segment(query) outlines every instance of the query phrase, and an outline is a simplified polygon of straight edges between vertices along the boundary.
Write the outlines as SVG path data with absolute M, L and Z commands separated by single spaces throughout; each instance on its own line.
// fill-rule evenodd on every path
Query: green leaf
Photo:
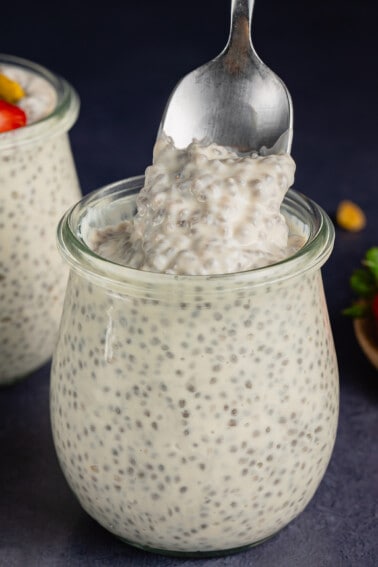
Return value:
M 378 281 L 378 247 L 373 247 L 366 252 L 365 259 L 362 263 L 369 268 L 369 269 L 373 274 L 376 281 Z
M 361 268 L 354 271 L 350 279 L 350 285 L 353 290 L 359 295 L 363 297 L 368 297 L 372 295 L 376 292 L 376 280 L 374 274 L 368 270 Z
M 368 304 L 366 303 L 358 302 L 360 303 L 356 303 L 349 307 L 344 309 L 341 314 L 355 318 L 361 318 L 365 317 L 370 314 L 370 308 Z

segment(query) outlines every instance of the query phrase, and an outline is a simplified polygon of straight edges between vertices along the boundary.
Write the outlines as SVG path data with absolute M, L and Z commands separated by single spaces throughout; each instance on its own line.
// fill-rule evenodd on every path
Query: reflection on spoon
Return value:
M 212 142 L 229 147 L 242 153 L 256 151 L 260 153 L 277 153 L 290 152 L 292 142 L 293 118 L 291 97 L 283 82 L 258 57 L 252 45 L 250 30 L 254 0 L 231 0 L 231 27 L 228 43 L 220 55 L 187 75 L 179 82 L 171 94 L 164 112 L 159 131 L 171 137 L 178 148 L 185 148 L 195 139 L 207 144 Z

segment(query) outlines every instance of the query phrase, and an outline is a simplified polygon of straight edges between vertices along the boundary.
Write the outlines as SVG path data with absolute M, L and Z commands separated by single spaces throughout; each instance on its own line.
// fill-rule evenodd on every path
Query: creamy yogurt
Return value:
M 30 70 L 12 65 L 4 64 L 0 62 L 0 73 L 12 80 L 17 82 L 23 89 L 25 96 L 16 105 L 23 109 L 27 117 L 27 125 L 32 124 L 46 117 L 53 112 L 57 103 L 57 92 L 50 82 L 38 74 Z
M 196 275 L 239 272 L 272 264 L 291 255 L 303 245 L 305 239 L 298 235 L 289 234 L 289 228 L 280 210 L 283 198 L 294 180 L 295 163 L 289 154 L 261 156 L 256 154 L 241 156 L 226 148 L 213 144 L 206 146 L 194 141 L 187 149 L 177 149 L 170 138 L 163 136 L 157 142 L 154 149 L 154 164 L 146 169 L 145 184 L 137 198 L 137 211 L 134 217 L 114 226 L 109 226 L 92 234 L 90 245 L 98 254 L 118 263 L 139 269 L 163 273 Z
M 11 382 L 37 368 L 51 356 L 57 333 L 66 281 L 66 270 L 56 249 L 55 237 L 57 224 L 64 211 L 81 196 L 67 133 L 68 129 L 76 119 L 78 111 L 78 99 L 68 84 L 32 63 L 16 58 L 0 56 L 0 72 L 20 82 L 27 95 L 20 104 L 28 115 L 28 126 L 0 134 L 0 385 Z M 59 115 L 54 111 L 59 107 Z

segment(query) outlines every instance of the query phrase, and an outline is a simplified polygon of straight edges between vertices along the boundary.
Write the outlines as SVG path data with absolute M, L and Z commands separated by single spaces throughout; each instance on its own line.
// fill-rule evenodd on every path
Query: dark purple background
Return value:
M 337 229 L 335 250 L 323 273 L 340 366 L 341 404 L 339 429 L 334 454 L 326 475 L 312 502 L 301 516 L 266 544 L 236 556 L 207 560 L 181 560 L 150 555 L 125 546 L 86 516 L 69 490 L 57 464 L 51 438 L 48 409 L 49 365 L 14 387 L 0 391 L 0 567 L 69 567 L 73 566 L 188 567 L 374 567 L 378 564 L 378 374 L 363 357 L 353 335 L 351 323 L 339 313 L 351 299 L 347 279 L 369 246 L 378 245 L 378 42 L 375 0 L 331 0 L 320 2 L 272 0 L 256 0 L 253 29 L 254 44 L 259 55 L 286 83 L 292 95 L 295 112 L 295 133 L 292 153 L 297 162 L 296 188 L 313 198 L 332 215 L 340 199 L 354 198 L 367 212 L 368 226 L 362 233 L 350 234 Z M 229 0 L 154 1 L 85 3 L 81 2 L 28 2 L 2 3 L 0 14 L 0 51 L 37 61 L 69 80 L 76 87 L 82 102 L 80 118 L 70 134 L 83 193 L 117 179 L 141 173 L 148 164 L 161 115 L 170 91 L 181 76 L 218 54 L 227 40 L 229 20 Z

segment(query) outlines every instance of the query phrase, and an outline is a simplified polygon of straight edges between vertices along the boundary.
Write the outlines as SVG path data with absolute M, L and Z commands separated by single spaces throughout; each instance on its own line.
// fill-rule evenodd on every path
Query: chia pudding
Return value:
M 163 274 L 125 266 L 104 258 L 91 249 L 92 238 L 109 230 L 109 226 L 127 225 L 137 213 L 135 193 L 143 187 L 143 178 L 135 178 L 106 187 L 88 196 L 66 213 L 60 224 L 58 234 L 60 250 L 71 268 L 58 341 L 53 360 L 51 380 L 51 419 L 55 447 L 65 477 L 85 510 L 108 530 L 129 543 L 150 550 L 179 555 L 211 555 L 237 551 L 272 536 L 298 515 L 312 498 L 324 474 L 333 449 L 338 419 L 338 370 L 320 270 L 332 251 L 334 235 L 332 223 L 319 206 L 295 191 L 288 190 L 280 211 L 303 245 L 288 258 L 279 260 L 271 265 L 236 273 L 204 275 Z
M 214 144 L 204 145 L 194 140 L 186 149 L 177 149 L 172 140 L 163 134 L 157 141 L 154 148 L 153 163 L 146 171 L 144 186 L 137 197 L 137 212 L 133 217 L 118 224 L 95 230 L 87 237 L 89 245 L 101 256 L 127 266 L 160 273 L 196 275 L 220 274 L 243 271 L 269 265 L 291 255 L 303 245 L 305 239 L 301 235 L 289 233 L 289 228 L 280 210 L 283 198 L 294 179 L 295 163 L 289 154 L 260 156 L 256 153 L 243 156 L 230 149 Z
M 19 83 L 25 91 L 25 97 L 18 103 L 27 115 L 27 125 L 10 131 L 0 133 L 0 324 L 0 385 L 12 382 L 36 369 L 50 358 L 56 339 L 66 283 L 67 271 L 56 248 L 56 227 L 64 211 L 80 198 L 80 190 L 67 132 L 77 118 L 79 107 L 77 95 L 65 81 L 38 65 L 12 56 L 0 55 L 0 73 Z

